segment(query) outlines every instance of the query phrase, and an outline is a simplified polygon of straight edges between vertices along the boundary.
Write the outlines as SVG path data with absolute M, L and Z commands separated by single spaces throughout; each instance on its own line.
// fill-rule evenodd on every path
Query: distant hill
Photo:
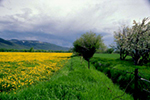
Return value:
M 19 40 L 15 39 L 9 40 L 5 40 L 1 38 L 0 39 L 0 48 L 11 49 L 30 49 L 32 47 L 37 50 L 41 49 L 44 50 L 61 50 L 66 51 L 70 49 L 66 47 L 63 47 L 53 44 L 45 42 L 43 42 L 32 40 Z
M 12 42 L 5 40 L 1 38 L 0 39 L 0 48 L 11 49 L 26 49 L 26 47 L 23 47 L 16 44 Z

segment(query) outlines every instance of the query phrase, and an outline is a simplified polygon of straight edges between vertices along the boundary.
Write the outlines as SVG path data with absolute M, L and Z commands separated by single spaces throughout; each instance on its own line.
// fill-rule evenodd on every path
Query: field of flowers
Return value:
M 67 58 L 73 54 L 71 53 L 14 53 L 16 52 L 8 53 L 2 53 L 1 51 L 0 56 L 0 92 L 6 91 L 5 92 L 18 89 L 19 88 L 23 87 L 27 87 L 32 84 L 36 84 L 39 81 L 49 80 L 52 74 L 61 68 L 66 63 L 69 58 Z

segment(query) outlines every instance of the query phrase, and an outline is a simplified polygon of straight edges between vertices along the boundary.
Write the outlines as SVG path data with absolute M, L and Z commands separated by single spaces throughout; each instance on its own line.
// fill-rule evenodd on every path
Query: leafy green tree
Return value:
M 103 43 L 103 45 L 102 43 L 99 49 L 98 48 L 96 52 L 99 53 L 103 53 L 107 50 L 107 46 Z
M 110 54 L 114 52 L 114 49 L 113 48 L 109 48 L 106 50 L 107 51 L 105 52 Z
M 29 51 L 30 52 L 34 52 L 34 48 L 32 46 Z
M 83 57 L 87 62 L 88 60 L 88 68 L 90 68 L 90 58 L 93 56 L 97 49 L 98 49 L 102 46 L 104 45 L 102 38 L 102 37 L 101 35 L 97 35 L 94 33 L 90 31 L 91 32 L 88 32 L 84 34 L 73 43 L 74 48 L 73 49 L 74 52 L 78 53 L 78 55 L 83 56 Z

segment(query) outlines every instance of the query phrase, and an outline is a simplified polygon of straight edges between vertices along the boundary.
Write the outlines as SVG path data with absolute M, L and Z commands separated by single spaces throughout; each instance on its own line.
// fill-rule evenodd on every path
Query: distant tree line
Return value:
M 148 18 L 144 18 L 142 21 L 142 23 L 137 23 L 134 19 L 133 24 L 134 24 L 131 28 L 126 26 L 123 26 L 122 28 L 115 32 L 115 36 L 114 34 L 116 45 L 116 50 L 119 51 L 120 55 L 120 59 L 122 60 L 126 60 L 125 59 L 128 55 L 132 57 L 133 60 L 135 65 L 141 65 L 149 62 L 150 60 L 150 19 Z
M 70 50 L 66 51 L 60 50 L 41 50 L 43 49 L 37 50 L 32 47 L 33 48 L 27 49 L 10 49 L 0 48 L 0 52 L 60 52 L 64 53 L 69 52 L 73 52 Z

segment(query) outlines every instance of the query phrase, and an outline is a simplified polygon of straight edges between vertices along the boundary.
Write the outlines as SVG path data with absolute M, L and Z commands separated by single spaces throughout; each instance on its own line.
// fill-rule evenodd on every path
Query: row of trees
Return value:
M 131 28 L 126 26 L 123 26 L 122 28 L 115 32 L 115 36 L 114 34 L 116 45 L 116 49 L 119 50 L 120 54 L 120 59 L 123 60 L 128 56 L 126 55 L 130 55 L 133 59 L 135 65 L 140 65 L 145 63 L 149 63 L 147 62 L 150 61 L 150 19 L 148 18 L 144 18 L 142 21 L 142 23 L 137 23 L 134 19 L 133 24 L 133 26 Z
M 134 19 L 133 24 L 133 25 L 131 28 L 126 26 L 123 26 L 122 28 L 115 32 L 114 38 L 115 38 L 116 45 L 115 49 L 117 50 L 115 51 L 119 51 L 121 60 L 125 60 L 125 58 L 129 55 L 132 57 L 135 65 L 139 65 L 141 64 L 148 63 L 150 60 L 150 19 L 148 18 L 144 18 L 142 21 L 142 23 L 137 23 Z M 104 51 L 106 48 L 105 44 L 103 43 L 102 36 L 100 35 L 96 35 L 96 34 L 92 32 L 88 32 L 84 34 L 73 43 L 73 50 L 77 55 L 82 56 L 87 62 L 88 60 L 88 68 L 90 68 L 90 62 L 89 64 L 90 59 L 94 54 L 97 51 Z M 114 47 L 106 50 L 105 52 L 113 53 Z
M 67 51 L 57 50 L 58 51 L 54 50 L 43 50 L 41 49 L 37 50 L 32 47 L 33 48 L 27 49 L 10 49 L 0 48 L 0 52 L 73 52 L 71 50 Z

